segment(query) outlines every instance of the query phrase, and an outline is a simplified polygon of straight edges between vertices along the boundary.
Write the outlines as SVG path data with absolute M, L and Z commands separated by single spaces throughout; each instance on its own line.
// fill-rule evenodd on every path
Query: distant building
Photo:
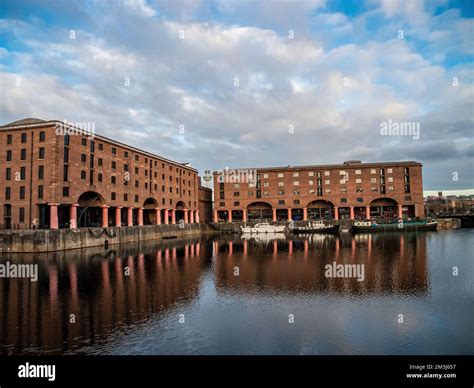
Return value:
M 27 119 L 0 126 L 0 174 L 2 185 L 0 192 L 0 218 L 3 228 L 69 228 L 92 226 L 140 225 L 183 222 L 192 223 L 200 222 L 200 212 L 199 193 L 200 181 L 197 169 L 95 134 L 88 130 L 58 121 L 46 121 L 35 119 Z
M 424 209 L 422 177 L 422 164 L 414 161 L 396 162 L 364 163 L 357 161 L 349 161 L 341 164 L 239 169 L 228 169 L 214 172 L 214 222 L 223 221 L 247 221 L 258 220 L 281 221 L 317 219 L 368 219 L 381 216 L 390 218 L 403 217 L 425 217 Z

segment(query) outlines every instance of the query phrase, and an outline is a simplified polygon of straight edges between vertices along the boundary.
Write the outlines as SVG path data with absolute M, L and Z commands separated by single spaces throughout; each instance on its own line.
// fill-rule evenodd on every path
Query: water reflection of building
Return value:
M 301 292 L 370 293 L 395 293 L 422 294 L 427 292 L 428 284 L 426 234 L 395 233 L 390 235 L 381 235 L 363 234 L 352 236 L 314 235 L 299 239 L 267 241 L 263 243 L 252 240 L 229 239 L 228 241 L 214 241 L 214 248 L 216 283 L 219 288 L 233 288 L 237 290 L 247 291 L 253 287 L 267 287 L 277 290 Z M 354 278 L 325 278 L 325 265 L 334 263 L 341 264 L 365 264 L 365 280 L 360 282 Z M 235 266 L 239 268 L 239 276 L 234 275 Z
M 104 340 L 114 331 L 132 323 L 143 321 L 158 313 L 165 313 L 179 301 L 191 300 L 197 295 L 200 278 L 205 267 L 209 265 L 210 247 L 205 241 L 189 240 L 188 242 L 170 241 L 155 245 L 148 243 L 137 248 L 133 245 L 121 247 L 104 254 L 103 248 L 61 252 L 40 255 L 4 256 L 1 260 L 39 264 L 39 282 L 34 282 L 24 279 L 3 279 L 0 283 L 0 354 L 63 353 Z M 75 324 L 70 323 L 71 314 L 75 314 Z

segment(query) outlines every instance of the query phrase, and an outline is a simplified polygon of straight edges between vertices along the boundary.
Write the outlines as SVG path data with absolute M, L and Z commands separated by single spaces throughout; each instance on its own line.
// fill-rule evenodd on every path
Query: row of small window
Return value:
M 394 183 L 394 177 L 388 177 L 387 180 L 388 183 Z M 357 184 L 362 184 L 362 179 L 356 177 L 355 182 Z M 278 187 L 284 187 L 286 182 L 278 182 Z M 300 186 L 300 181 L 293 181 L 293 186 Z M 347 184 L 347 179 L 341 179 L 339 183 L 342 184 Z M 380 183 L 385 184 L 385 178 L 380 176 Z M 264 182 L 262 187 L 270 187 L 269 182 Z M 376 178 L 371 178 L 371 183 L 377 183 L 378 179 Z M 326 179 L 324 182 L 325 185 L 330 185 L 331 181 Z M 310 186 L 314 185 L 314 181 L 309 179 L 308 183 Z M 322 180 L 317 180 L 317 186 L 322 186 Z M 240 183 L 235 183 L 233 188 L 240 188 Z M 409 182 L 409 176 L 405 176 L 405 182 Z M 249 187 L 255 187 L 255 185 L 249 184 Z M 257 184 L 257 188 L 261 185 Z
M 39 134 L 39 142 L 44 142 L 46 138 L 45 133 L 44 131 L 40 131 Z M 6 143 L 10 146 L 13 142 L 13 136 L 12 134 L 8 134 Z M 21 133 L 21 143 L 27 143 L 27 133 Z
M 312 172 L 314 171 L 309 171 L 307 175 L 311 177 L 314 176 L 321 178 L 323 173 L 322 171 Z M 262 175 L 264 179 L 270 178 L 268 173 L 263 174 L 257 174 L 257 180 L 260 180 Z M 347 176 L 349 173 L 343 170 L 339 170 L 339 175 Z M 291 177 L 300 177 L 300 172 L 293 172 Z M 285 178 L 285 173 L 277 173 L 277 178 Z M 354 171 L 356 175 L 361 175 L 363 170 L 358 169 Z M 331 171 L 328 170 L 324 171 L 324 176 L 330 176 Z M 388 168 L 387 171 L 388 175 L 393 173 L 393 168 Z M 385 175 L 385 169 L 380 169 L 379 171 L 380 175 Z M 377 174 L 377 169 L 371 169 L 371 174 Z M 410 171 L 405 167 L 404 172 L 406 175 Z
M 95 143 L 92 139 L 90 142 L 90 152 L 95 152 Z M 111 147 L 111 151 L 112 155 L 117 155 L 117 147 Z M 176 168 L 176 171 L 181 175 L 186 173 L 184 169 Z M 81 141 L 82 146 L 87 146 L 87 138 L 82 138 Z M 129 151 L 123 151 L 123 157 L 129 158 Z M 69 145 L 69 136 L 65 135 L 65 145 Z M 98 142 L 98 149 L 103 152 L 103 144 Z M 134 160 L 139 162 L 139 155 L 135 154 Z M 154 160 L 154 168 L 158 166 L 158 161 Z M 153 165 L 153 160 L 150 158 L 150 169 Z M 148 164 L 148 158 L 145 157 L 145 164 Z M 162 169 L 165 169 L 165 163 L 162 163 Z M 172 166 L 170 165 L 168 170 L 172 171 Z M 188 170 L 188 176 L 191 176 L 191 172 Z
M 38 150 L 38 158 L 40 159 L 44 159 L 45 157 L 45 149 L 44 147 L 40 147 Z M 20 152 L 20 160 L 25 161 L 27 158 L 27 150 L 25 149 L 21 149 Z M 6 161 L 12 161 L 13 157 L 13 151 L 11 150 L 7 150 L 6 155 Z

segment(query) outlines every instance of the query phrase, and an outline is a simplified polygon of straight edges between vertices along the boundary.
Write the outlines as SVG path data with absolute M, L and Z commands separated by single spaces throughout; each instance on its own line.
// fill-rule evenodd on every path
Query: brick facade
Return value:
M 226 170 L 214 172 L 214 221 L 248 221 L 251 214 L 254 219 L 264 219 L 278 221 L 318 219 L 367 219 L 377 216 L 394 217 L 424 217 L 422 170 L 421 163 L 409 161 L 405 162 L 365 163 L 358 161 L 350 161 L 335 165 L 324 165 Z
M 199 220 L 199 178 L 197 170 L 188 166 L 129 146 L 95 134 L 82 133 L 75 127 L 66 127 L 67 131 L 60 121 L 47 121 L 28 119 L 0 127 L 0 179 L 4 183 L 0 193 L 0 220 L 4 227 L 22 228 L 41 227 L 75 227 L 74 222 L 82 222 L 82 226 L 99 223 L 102 227 L 129 224 L 146 224 L 188 222 Z

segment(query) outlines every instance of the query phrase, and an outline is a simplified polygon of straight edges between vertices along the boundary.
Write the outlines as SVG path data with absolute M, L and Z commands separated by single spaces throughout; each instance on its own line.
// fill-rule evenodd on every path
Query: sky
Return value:
M 424 0 L 335 0 L 279 1 L 223 0 L 219 1 L 181 0 L 158 1 L 154 0 L 75 1 L 49 0 L 0 0 L 0 125 L 28 117 L 94 124 L 97 133 L 180 162 L 188 162 L 200 171 L 233 168 L 342 163 L 347 160 L 361 160 L 365 162 L 415 160 L 424 164 L 424 190 L 465 190 L 474 188 L 474 142 L 473 138 L 474 92 L 473 84 L 474 26 L 474 1 Z

